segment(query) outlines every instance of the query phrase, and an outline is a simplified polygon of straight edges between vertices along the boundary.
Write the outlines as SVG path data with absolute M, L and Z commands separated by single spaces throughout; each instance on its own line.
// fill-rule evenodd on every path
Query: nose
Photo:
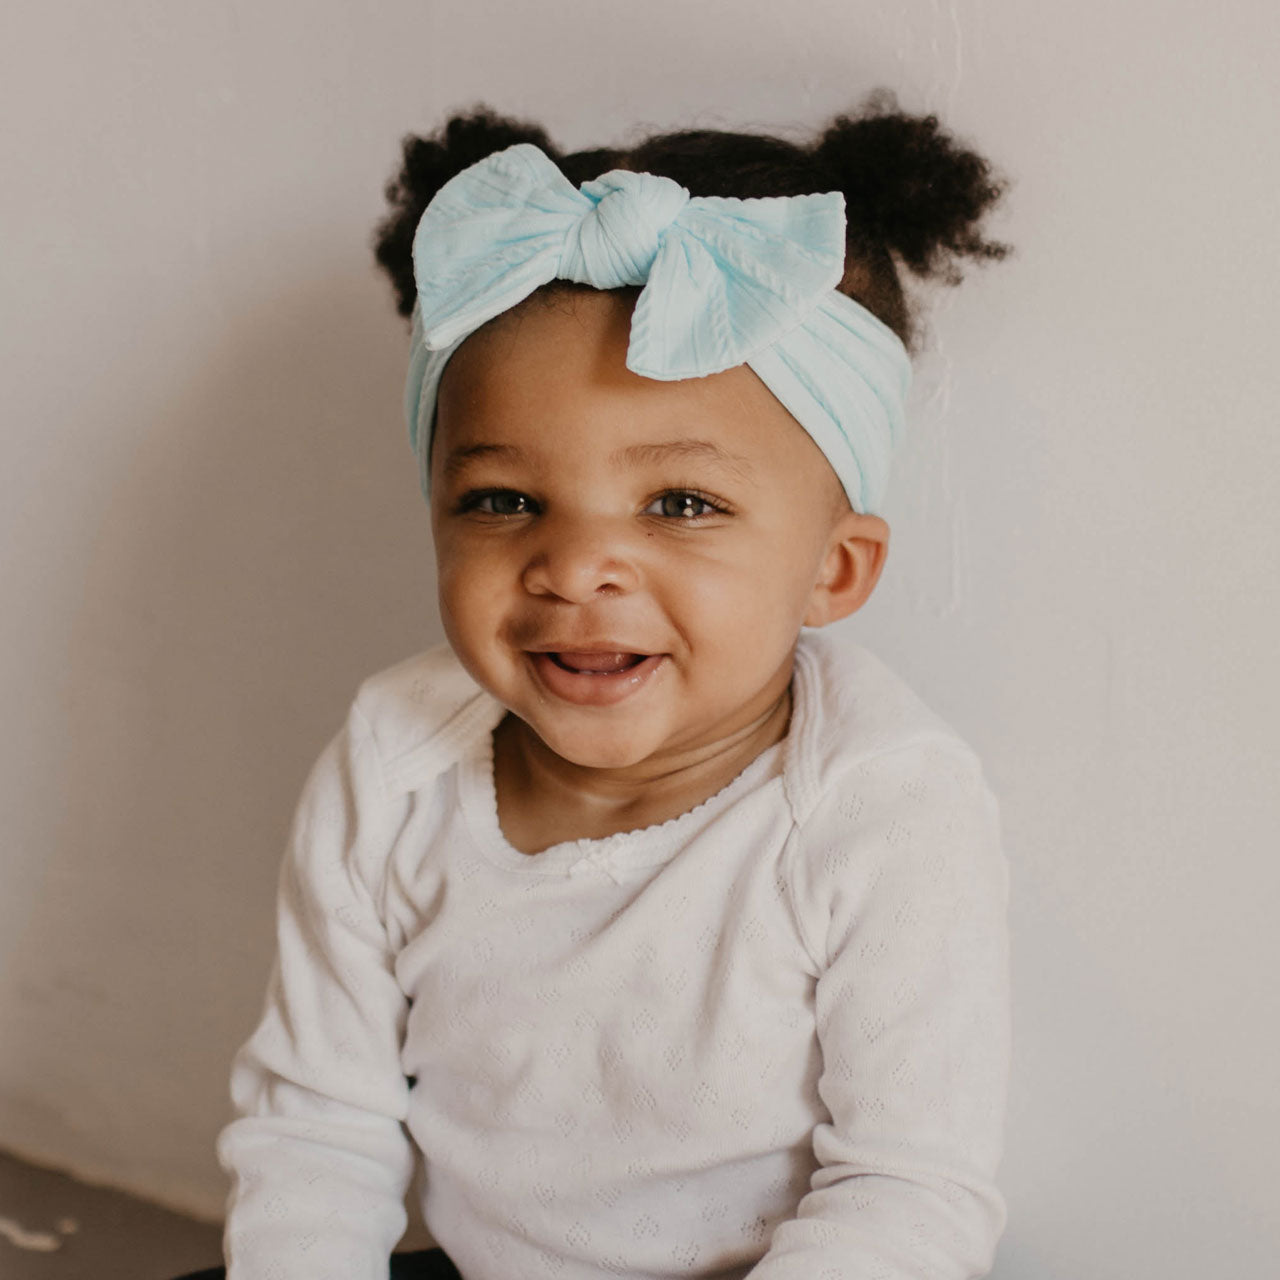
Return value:
M 522 575 L 523 586 L 532 595 L 557 598 L 570 603 L 585 604 L 603 596 L 624 594 L 636 589 L 639 574 L 625 537 L 606 520 L 561 520 L 545 522 L 536 546 L 532 547 Z

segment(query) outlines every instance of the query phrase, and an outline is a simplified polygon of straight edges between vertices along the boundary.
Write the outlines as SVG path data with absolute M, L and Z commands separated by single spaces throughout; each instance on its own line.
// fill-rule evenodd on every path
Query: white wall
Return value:
M 849 631 L 878 648 L 980 747 L 1003 805 L 1014 878 L 1017 1050 L 1005 1179 L 1013 1216 L 995 1274 L 1003 1280 L 1269 1275 L 1280 1247 L 1277 1093 L 1277 711 L 1278 444 L 1276 396 L 1279 23 L 1270 0 L 1233 3 L 980 0 L 884 5 L 865 0 L 387 3 L 222 0 L 202 5 L 70 0 L 11 16 L 3 59 L 3 464 L 0 468 L 0 814 L 0 1145 L 214 1216 L 224 1196 L 211 1145 L 223 1118 L 227 1061 L 256 1018 L 268 962 L 275 867 L 300 783 L 361 676 L 438 638 L 427 528 L 398 410 L 405 338 L 365 247 L 402 134 L 478 100 L 540 119 L 567 145 L 612 142 L 657 125 L 812 126 L 886 84 L 989 152 L 1017 181 L 997 232 L 1017 243 L 1018 256 L 938 299 L 891 511 L 896 534 L 887 582 Z

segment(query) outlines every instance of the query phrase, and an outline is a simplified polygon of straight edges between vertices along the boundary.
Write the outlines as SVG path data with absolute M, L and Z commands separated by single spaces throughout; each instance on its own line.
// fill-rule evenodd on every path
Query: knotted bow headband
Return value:
M 638 374 L 663 381 L 699 377 L 747 363 L 824 451 L 856 512 L 876 513 L 883 497 L 893 445 L 901 433 L 911 365 L 898 336 L 868 310 L 834 288 L 844 274 L 845 202 L 840 193 L 749 199 L 692 197 L 676 182 L 656 175 L 615 170 L 576 189 L 544 152 L 530 144 L 518 144 L 478 162 L 449 180 L 430 202 L 414 235 L 413 258 L 417 291 L 404 407 L 425 496 L 429 493 L 428 455 L 439 382 L 448 360 L 469 334 L 555 278 L 603 289 L 644 285 L 633 312 L 626 365 Z

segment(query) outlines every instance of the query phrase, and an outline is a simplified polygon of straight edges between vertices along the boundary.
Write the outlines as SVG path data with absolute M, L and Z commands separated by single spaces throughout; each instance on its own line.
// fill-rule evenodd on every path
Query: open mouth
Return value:
M 531 651 L 526 656 L 543 690 L 564 702 L 587 706 L 611 706 L 631 697 L 647 686 L 664 662 L 664 655 L 601 650 L 582 652 L 560 651 Z

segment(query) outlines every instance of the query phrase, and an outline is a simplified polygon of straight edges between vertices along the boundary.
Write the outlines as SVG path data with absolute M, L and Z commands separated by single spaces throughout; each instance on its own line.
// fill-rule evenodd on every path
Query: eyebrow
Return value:
M 674 458 L 706 461 L 720 466 L 745 481 L 750 481 L 754 476 L 748 459 L 729 452 L 713 442 L 695 439 L 679 439 L 660 443 L 645 443 L 629 446 L 616 452 L 610 461 L 629 463 L 639 463 L 659 461 Z
M 482 443 L 451 450 L 443 463 L 443 473 L 446 478 L 452 477 L 467 466 L 472 460 L 491 458 L 519 462 L 525 459 L 525 453 L 517 446 L 511 445 Z
M 753 471 L 747 459 L 728 451 L 711 441 L 692 439 L 677 439 L 672 441 L 635 444 L 616 451 L 609 457 L 613 464 L 638 464 L 664 461 L 671 458 L 707 461 L 720 466 L 745 481 L 753 480 Z M 451 450 L 442 467 L 446 477 L 454 476 L 471 462 L 480 459 L 504 460 L 514 463 L 527 462 L 527 453 L 514 444 L 479 443 Z

